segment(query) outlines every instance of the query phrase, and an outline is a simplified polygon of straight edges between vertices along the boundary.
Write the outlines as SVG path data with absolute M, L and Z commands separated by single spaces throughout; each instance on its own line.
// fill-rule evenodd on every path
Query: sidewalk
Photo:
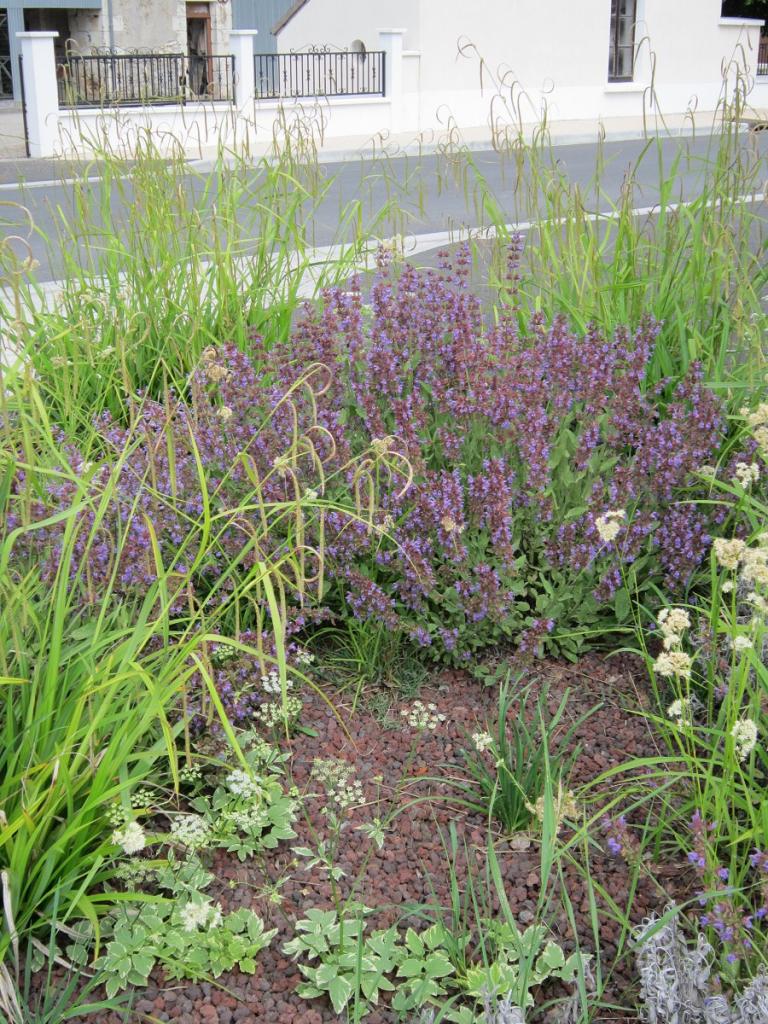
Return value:
M 23 124 L 23 117 L 20 104 L 9 102 L 0 102 L 0 162 L 9 159 L 25 159 L 25 148 Z
M 450 135 L 433 131 L 420 133 L 406 132 L 390 134 L 380 139 L 360 135 L 327 139 L 318 149 L 318 161 L 326 163 L 373 158 L 377 156 L 393 158 L 448 151 L 459 146 L 472 151 L 506 150 L 516 144 L 519 132 L 517 127 L 508 131 L 506 138 L 492 138 L 488 124 L 461 130 Z M 694 117 L 687 115 L 606 118 L 601 120 L 571 120 L 550 122 L 547 127 L 548 140 L 553 146 L 594 144 L 599 140 L 616 142 L 655 137 L 687 137 L 712 134 L 721 122 L 721 111 L 697 111 Z M 541 130 L 537 123 L 522 125 L 522 136 L 527 143 L 540 138 Z M 266 143 L 252 145 L 251 152 L 254 158 L 269 156 L 274 151 L 271 137 Z M 189 163 L 204 170 L 216 156 L 214 149 L 197 158 L 191 157 Z M 762 118 L 763 111 L 750 111 L 756 121 Z
M 317 150 L 318 160 L 323 163 L 432 154 L 462 146 L 471 151 L 505 150 L 516 144 L 519 131 L 510 129 L 505 138 L 492 139 L 488 125 L 472 127 L 449 135 L 436 132 L 404 132 L 377 137 L 359 135 L 327 139 Z M 616 142 L 653 137 L 689 137 L 695 134 L 708 135 L 719 122 L 720 112 L 696 112 L 695 120 L 689 115 L 671 115 L 664 118 L 621 117 L 596 120 L 553 121 L 547 126 L 548 138 L 552 145 L 595 144 L 599 139 Z M 0 185 L 19 181 L 46 182 L 70 177 L 86 166 L 94 176 L 98 176 L 98 163 L 92 160 L 30 159 L 25 157 L 22 114 L 19 104 L 0 104 Z M 216 147 L 208 147 L 188 154 L 189 166 L 204 172 L 216 160 Z M 265 143 L 256 142 L 249 148 L 254 161 L 274 154 L 273 136 L 265 134 Z M 541 132 L 538 124 L 523 125 L 523 137 L 528 143 Z M 759 120 L 762 111 L 749 111 Z

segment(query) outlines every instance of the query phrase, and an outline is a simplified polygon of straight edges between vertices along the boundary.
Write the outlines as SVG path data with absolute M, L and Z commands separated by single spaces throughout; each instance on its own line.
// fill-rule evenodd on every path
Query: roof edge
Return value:
M 277 35 L 310 0 L 296 0 L 285 13 L 273 26 L 271 30 L 273 35 Z

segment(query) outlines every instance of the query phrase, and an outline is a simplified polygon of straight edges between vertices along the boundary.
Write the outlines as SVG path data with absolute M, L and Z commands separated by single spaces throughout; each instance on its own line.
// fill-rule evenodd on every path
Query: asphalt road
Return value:
M 368 223 L 389 199 L 398 208 L 398 216 L 382 220 L 376 234 L 381 237 L 404 233 L 422 235 L 483 226 L 487 222 L 476 174 L 481 175 L 508 223 L 534 220 L 543 213 L 543 204 L 532 204 L 526 182 L 531 169 L 512 157 L 487 151 L 471 153 L 474 170 L 467 174 L 466 165 L 441 155 L 404 156 L 383 161 L 362 160 L 323 164 L 320 171 L 329 190 L 305 225 L 306 237 L 315 246 L 341 241 L 339 223 L 347 202 L 360 200 L 362 224 Z M 659 200 L 661 179 L 676 166 L 675 189 L 667 201 L 688 201 L 700 193 L 704 166 L 716 147 L 716 140 L 708 136 L 655 140 L 649 147 L 643 140 L 607 142 L 600 147 L 593 143 L 553 147 L 547 158 L 552 170 L 583 189 L 585 204 L 590 210 L 608 212 L 620 194 L 629 174 L 634 171 L 635 189 L 632 202 L 635 207 L 653 207 Z M 73 166 L 19 163 L 17 174 L 25 173 L 27 181 L 9 180 L 0 183 L 0 237 L 17 234 L 28 238 L 31 254 L 39 264 L 34 276 L 41 282 L 60 279 L 65 273 L 57 227 L 62 217 L 73 218 L 75 191 L 70 180 L 55 180 L 54 169 L 71 175 Z M 205 167 L 191 165 L 184 181 L 190 201 L 199 205 L 204 217 L 206 205 L 216 201 L 215 181 Z M 134 201 L 129 170 L 120 187 L 113 187 L 104 208 L 120 230 Z M 246 240 L 252 222 L 260 172 L 255 167 L 251 181 L 246 181 L 238 214 Z M 768 134 L 743 133 L 742 149 L 761 161 L 760 180 L 768 178 Z M 99 165 L 88 167 L 89 182 L 86 187 L 96 210 L 104 197 Z M 595 169 L 600 164 L 601 192 L 594 189 Z

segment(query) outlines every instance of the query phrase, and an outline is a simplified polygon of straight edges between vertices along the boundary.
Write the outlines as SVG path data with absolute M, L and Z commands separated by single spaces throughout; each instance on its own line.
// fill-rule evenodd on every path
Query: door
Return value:
M 187 3 L 187 49 L 189 60 L 189 87 L 193 96 L 206 97 L 211 91 L 213 78 L 210 58 L 211 52 L 211 21 L 209 5 L 205 3 Z

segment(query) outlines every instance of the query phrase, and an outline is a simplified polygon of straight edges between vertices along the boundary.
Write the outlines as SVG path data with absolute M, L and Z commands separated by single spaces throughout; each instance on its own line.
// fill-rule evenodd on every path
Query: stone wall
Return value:
M 118 52 L 140 49 L 156 52 L 187 52 L 186 0 L 106 0 L 101 11 L 71 11 L 69 17 L 70 35 L 76 48 L 83 54 L 96 49 L 105 49 L 113 45 Z M 231 4 L 214 1 L 207 4 L 210 12 L 212 53 L 229 54 L 229 34 L 231 26 Z M 110 33 L 110 3 L 112 7 Z

